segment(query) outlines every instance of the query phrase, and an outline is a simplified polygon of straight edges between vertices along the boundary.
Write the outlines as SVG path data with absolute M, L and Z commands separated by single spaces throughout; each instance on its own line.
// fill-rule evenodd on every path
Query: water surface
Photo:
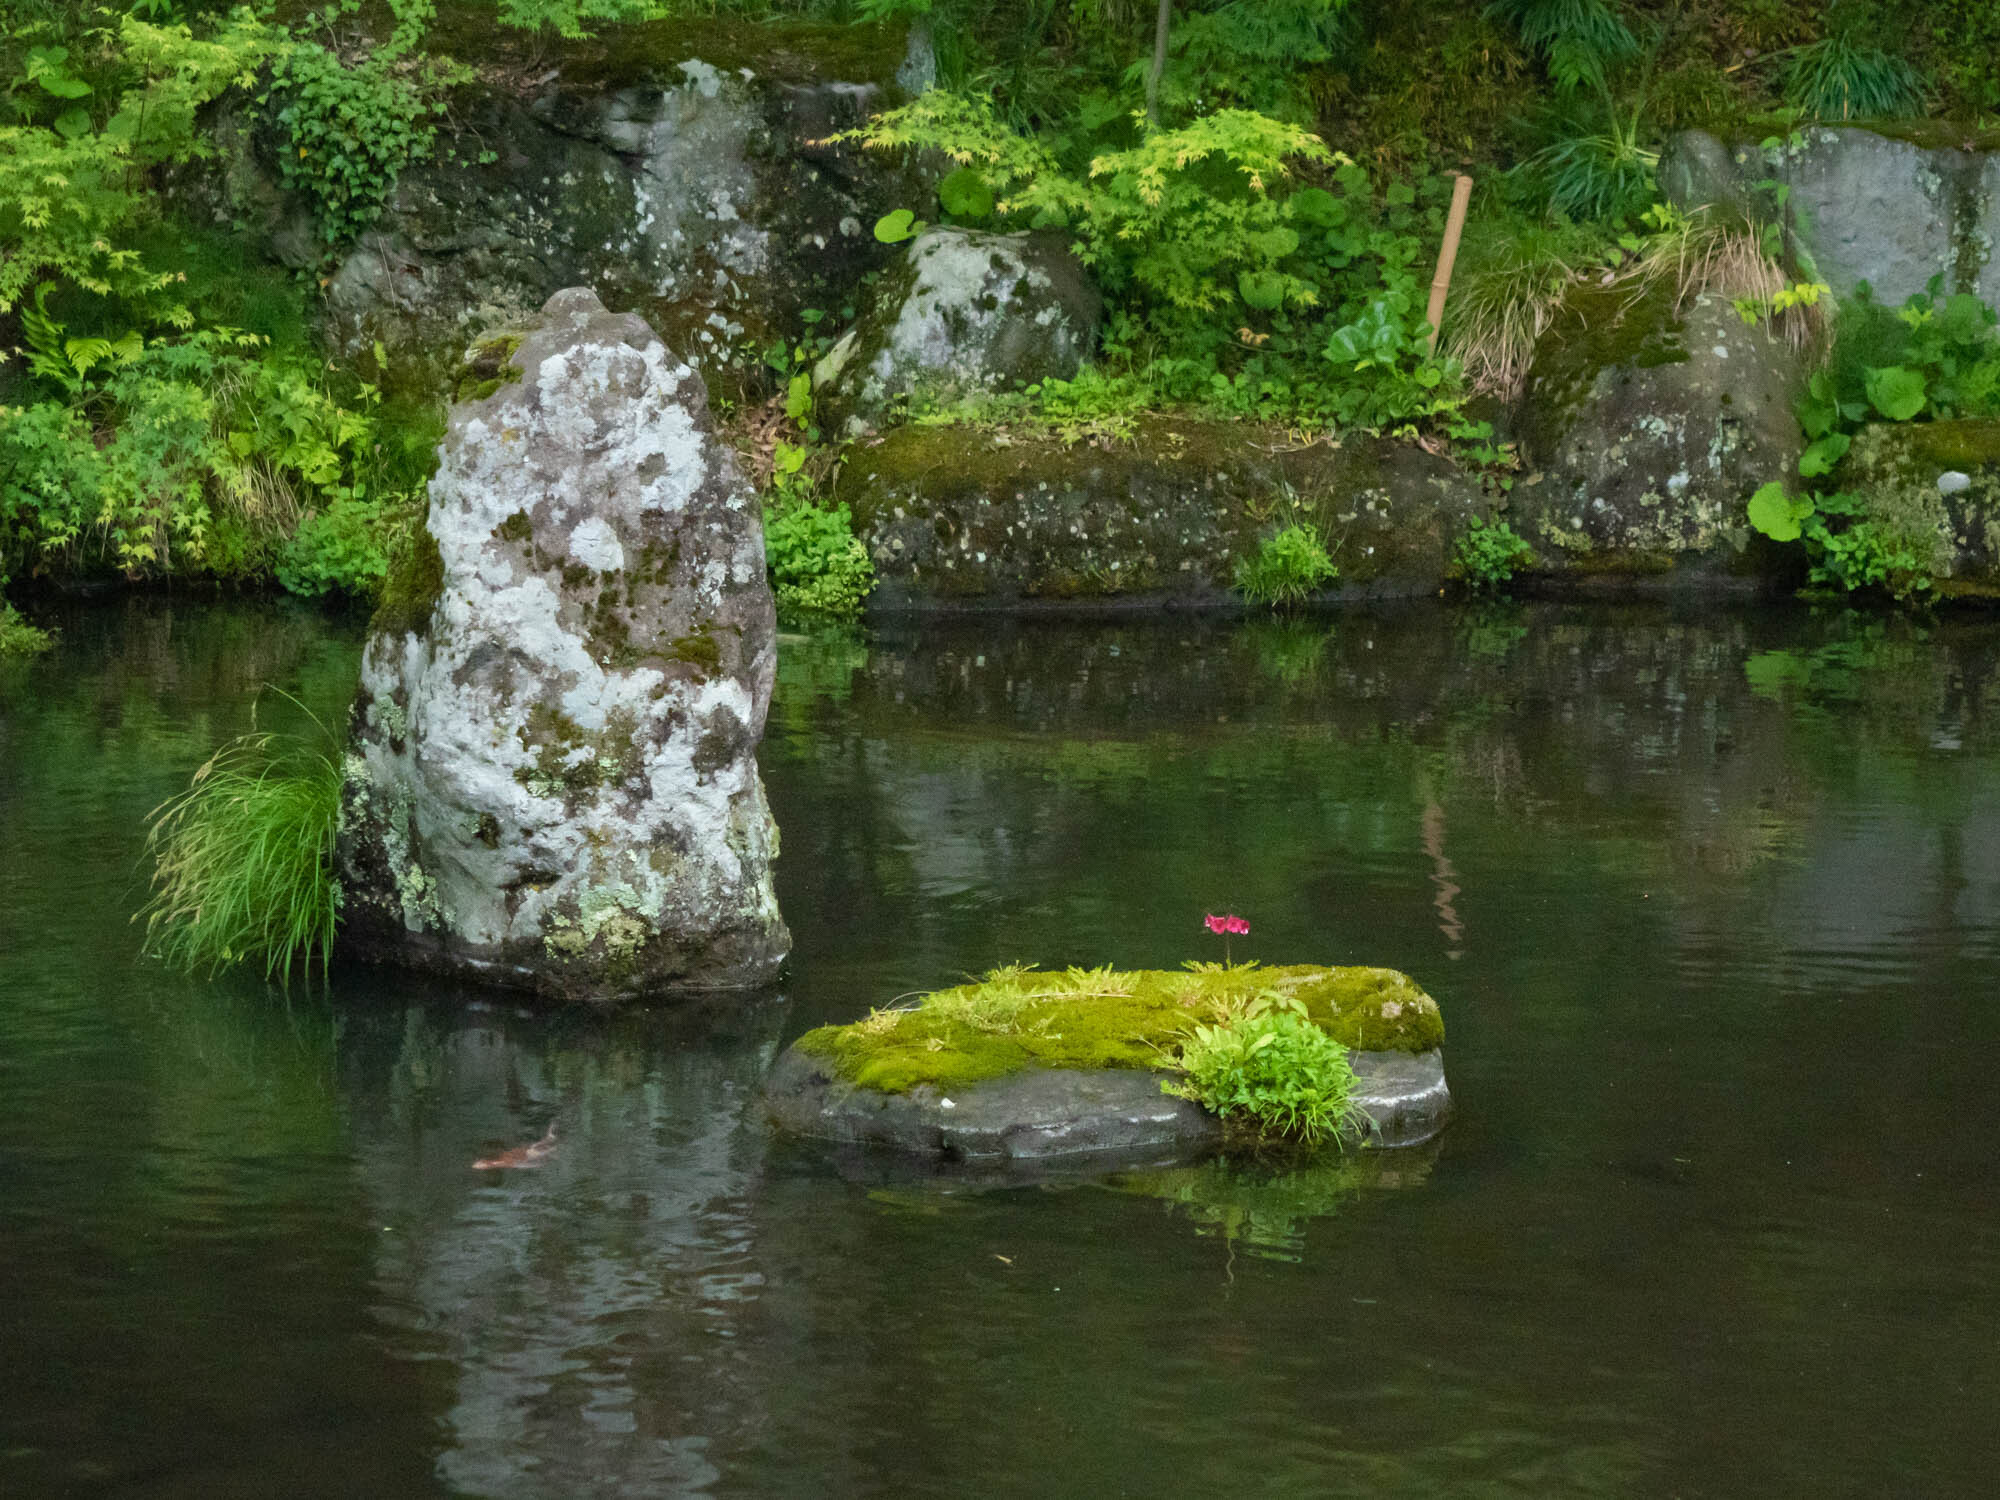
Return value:
M 0 1494 L 30 1496 L 1987 1495 L 2000 1371 L 2000 1116 L 1989 1106 L 2000 1031 L 2000 624 L 1913 626 L 1863 616 L 1563 607 L 1425 608 L 1307 622 L 941 622 L 787 646 L 763 762 L 784 845 L 778 888 L 798 951 L 773 994 L 595 1018 L 358 970 L 289 999 L 245 975 L 211 983 L 165 974 L 136 955 L 142 819 L 228 734 L 302 716 L 256 687 L 276 683 L 333 724 L 351 691 L 360 631 L 285 607 L 139 602 L 70 611 L 56 653 L 0 672 Z M 1460 1118 L 1436 1150 L 1351 1163 L 1235 1163 L 1081 1183 L 921 1183 L 774 1141 L 755 1094 L 775 1051 L 805 1028 L 1011 960 L 1165 966 L 1218 955 L 1199 918 L 1225 908 L 1250 918 L 1249 957 L 1402 966 L 1441 1000 Z M 539 1172 L 474 1173 L 475 1157 L 534 1139 L 553 1118 L 561 1146 Z

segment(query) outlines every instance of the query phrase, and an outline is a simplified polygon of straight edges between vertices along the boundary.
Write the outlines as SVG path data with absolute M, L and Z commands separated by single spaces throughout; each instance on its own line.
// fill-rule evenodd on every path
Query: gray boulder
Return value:
M 1803 442 L 1794 412 L 1806 373 L 1801 357 L 1763 327 L 1745 325 L 1727 298 L 1702 293 L 1680 314 L 1664 285 L 1635 298 L 1629 287 L 1580 289 L 1539 344 L 1523 398 L 1520 429 L 1532 471 L 1510 496 L 1515 526 L 1555 572 L 1678 573 L 1682 578 L 1735 568 L 1748 538 L 1745 499 L 1761 482 L 1794 472 Z
M 1973 291 L 1990 303 L 2000 301 L 2000 265 L 1993 252 L 2000 235 L 2000 156 L 1927 121 L 1894 135 L 1855 127 L 1811 127 L 1771 146 L 1747 142 L 1725 143 L 1703 131 L 1686 131 L 1674 139 L 1663 156 L 1660 179 L 1669 196 L 1684 209 L 1718 203 L 1736 211 L 1784 219 L 1795 248 L 1839 297 L 1866 279 L 1880 301 L 1896 305 L 1942 275 L 1947 291 Z M 1782 211 L 1770 189 L 1774 185 L 1787 189 Z
M 765 721 L 775 662 L 775 621 L 765 574 L 759 505 L 711 429 L 703 383 L 635 315 L 610 315 L 587 288 L 554 295 L 487 394 L 453 407 L 424 532 L 392 577 L 366 647 L 347 763 L 339 860 L 346 897 L 342 942 L 358 956 L 530 987 L 563 998 L 602 1001 L 673 987 L 727 988 L 768 980 L 789 948 L 770 879 L 777 841 L 753 755 Z
M 576 55 L 586 44 L 555 43 L 556 65 L 533 75 L 523 89 L 482 81 L 461 93 L 432 159 L 405 170 L 382 217 L 342 253 L 327 282 L 323 316 L 328 337 L 345 355 L 400 387 L 434 391 L 447 383 L 452 356 L 473 338 L 524 319 L 563 286 L 589 285 L 609 306 L 639 311 L 716 389 L 738 395 L 761 388 L 764 350 L 802 333 L 804 310 L 839 308 L 863 275 L 894 258 L 868 231 L 879 215 L 922 196 L 922 172 L 828 139 L 893 101 L 900 45 L 871 59 L 774 28 L 761 51 L 739 51 L 723 28 L 681 42 L 681 30 L 663 25 L 632 29 L 626 48 L 602 59 Z
M 820 362 L 814 373 L 815 395 L 823 413 L 844 420 L 852 433 L 878 420 L 899 401 L 922 397 L 944 402 L 973 398 L 1047 379 L 1068 379 L 1094 348 L 1102 305 L 1072 254 L 1054 237 L 934 227 L 912 241 L 903 260 L 884 280 L 864 315 Z

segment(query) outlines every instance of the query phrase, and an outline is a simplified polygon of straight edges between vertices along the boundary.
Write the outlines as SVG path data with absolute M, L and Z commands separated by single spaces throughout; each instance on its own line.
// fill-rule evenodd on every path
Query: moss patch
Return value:
M 1037 970 L 1018 966 L 992 972 L 984 980 L 926 995 L 913 1008 L 876 1011 L 859 1023 L 819 1028 L 798 1039 L 798 1050 L 824 1060 L 843 1080 L 883 1092 L 900 1094 L 922 1084 L 945 1090 L 1035 1067 L 1073 1069 L 1172 1067 L 1183 1033 L 1193 1024 L 1221 1019 L 1268 990 L 1303 1000 L 1311 1019 L 1345 1045 L 1358 1050 L 1427 1051 L 1443 1043 L 1443 1026 L 1438 1006 L 1409 976 L 1383 967 L 1244 966 L 1177 971 Z
M 371 620 L 371 633 L 397 635 L 409 632 L 421 634 L 428 630 L 432 612 L 444 589 L 444 568 L 437 542 L 424 523 L 415 525 L 392 555 L 376 611 Z

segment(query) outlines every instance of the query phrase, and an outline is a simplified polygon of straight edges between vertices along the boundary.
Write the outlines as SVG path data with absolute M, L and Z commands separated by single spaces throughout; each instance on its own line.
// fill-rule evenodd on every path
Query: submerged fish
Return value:
M 475 1161 L 472 1165 L 474 1170 L 538 1167 L 545 1158 L 553 1152 L 556 1142 L 556 1125 L 552 1119 L 544 1136 L 536 1142 Z

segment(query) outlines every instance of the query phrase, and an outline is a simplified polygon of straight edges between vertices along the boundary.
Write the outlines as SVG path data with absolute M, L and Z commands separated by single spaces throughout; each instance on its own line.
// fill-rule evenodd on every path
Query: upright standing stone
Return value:
M 515 350 L 486 350 L 490 378 L 452 409 L 424 533 L 390 582 L 366 647 L 347 770 L 340 859 L 345 896 L 343 943 L 356 955 L 535 988 L 565 998 L 604 1001 L 671 987 L 735 987 L 769 979 L 789 948 L 769 873 L 778 842 L 754 760 L 774 677 L 775 633 L 757 501 L 711 428 L 703 383 L 636 315 L 611 315 L 588 289 L 557 292 Z

